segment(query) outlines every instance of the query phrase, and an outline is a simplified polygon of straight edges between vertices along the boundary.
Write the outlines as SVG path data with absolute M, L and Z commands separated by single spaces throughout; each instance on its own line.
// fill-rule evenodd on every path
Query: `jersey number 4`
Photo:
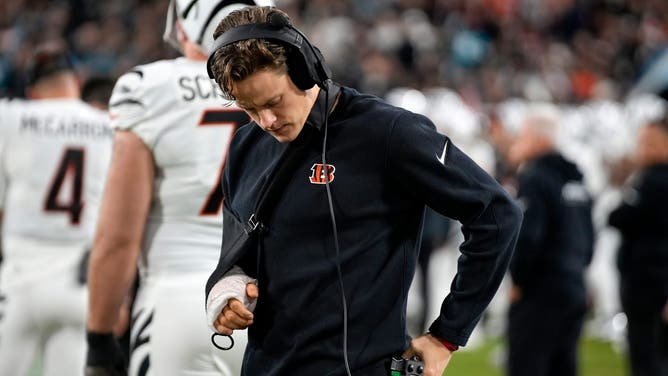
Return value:
M 46 211 L 57 212 L 63 212 L 69 215 L 70 224 L 75 225 L 79 224 L 84 203 L 82 199 L 83 181 L 83 177 L 85 157 L 85 152 L 83 148 L 67 148 L 64 152 L 63 156 L 54 176 L 47 195 L 44 207 Z M 63 191 L 69 191 L 69 198 L 65 200 L 62 199 Z
M 229 109 L 224 109 L 208 110 L 203 113 L 198 126 L 225 126 L 229 131 L 227 139 L 229 143 L 225 147 L 222 161 L 218 176 L 215 185 L 208 195 L 206 200 L 200 211 L 199 215 L 216 215 L 221 211 L 223 200 L 223 194 L 221 182 L 222 174 L 226 163 L 228 147 L 234 132 L 238 127 L 249 122 L 249 117 L 244 111 L 237 109 L 231 108 Z

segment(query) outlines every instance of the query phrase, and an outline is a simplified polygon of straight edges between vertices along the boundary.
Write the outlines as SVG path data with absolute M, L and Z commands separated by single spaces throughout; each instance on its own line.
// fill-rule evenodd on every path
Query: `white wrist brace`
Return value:
M 224 275 L 212 288 L 208 296 L 206 305 L 207 323 L 214 332 L 217 332 L 214 326 L 216 320 L 230 299 L 234 298 L 239 300 L 248 310 L 253 311 L 256 305 L 256 299 L 249 298 L 246 293 L 246 285 L 249 283 L 257 284 L 257 280 L 246 275 L 240 267 L 234 266 L 231 270 Z

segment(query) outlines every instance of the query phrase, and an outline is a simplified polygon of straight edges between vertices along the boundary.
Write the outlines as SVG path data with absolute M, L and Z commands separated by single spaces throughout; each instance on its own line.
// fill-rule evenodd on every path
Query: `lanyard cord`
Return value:
M 326 160 L 326 149 L 328 130 L 329 91 L 329 81 L 325 86 L 326 93 L 325 98 L 324 135 L 322 149 L 322 161 L 325 178 L 325 186 L 327 194 L 330 215 L 334 240 L 336 255 L 336 259 L 337 273 L 341 295 L 343 314 L 343 352 L 345 365 L 348 376 L 351 376 L 351 373 L 348 358 L 348 313 L 344 287 L 341 268 L 341 260 L 337 226 L 333 207 L 333 203 L 330 185 L 329 172 Z

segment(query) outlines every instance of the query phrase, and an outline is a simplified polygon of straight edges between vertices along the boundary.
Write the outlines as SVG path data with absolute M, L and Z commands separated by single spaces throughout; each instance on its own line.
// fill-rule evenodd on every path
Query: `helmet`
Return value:
M 213 34 L 220 21 L 232 11 L 248 6 L 256 5 L 259 6 L 270 6 L 274 5 L 272 0 L 171 0 L 168 9 L 165 33 L 164 31 L 163 39 L 181 52 L 181 46 L 177 34 L 176 22 L 180 23 L 183 31 L 189 40 L 198 45 L 207 53 L 213 42 Z

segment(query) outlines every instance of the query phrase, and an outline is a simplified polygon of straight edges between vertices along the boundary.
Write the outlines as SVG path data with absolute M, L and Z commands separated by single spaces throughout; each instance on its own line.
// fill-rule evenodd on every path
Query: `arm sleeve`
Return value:
M 532 175 L 520 178 L 518 195 L 524 214 L 524 218 L 519 235 L 516 248 L 511 262 L 510 269 L 511 275 L 513 282 L 521 288 L 525 288 L 535 276 L 536 271 L 535 266 L 544 242 L 549 215 L 546 203 L 548 199 L 542 189 L 541 181 Z
M 213 289 L 221 284 L 225 285 L 225 278 L 233 268 L 236 272 L 231 274 L 240 273 L 248 277 L 245 271 L 247 267 L 247 260 L 254 257 L 252 250 L 256 244 L 253 236 L 246 233 L 243 224 L 229 206 L 229 200 L 223 200 L 223 234 L 219 259 L 217 266 L 208 278 L 205 288 L 205 300 L 207 303 L 207 312 L 213 312 L 210 308 L 209 301 L 217 297 L 212 297 Z M 223 181 L 223 189 L 224 195 L 227 195 L 229 186 L 224 182 L 227 182 L 228 169 L 225 170 Z
M 458 345 L 465 345 L 470 335 L 498 288 L 507 270 L 522 219 L 522 214 L 519 208 L 499 184 L 453 144 L 447 137 L 436 132 L 434 125 L 425 117 L 413 114 L 409 115 L 403 114 L 395 120 L 388 142 L 388 160 L 395 183 L 438 212 L 460 222 L 465 241 L 461 244 L 457 272 L 451 285 L 450 293 L 442 303 L 440 315 L 429 329 L 436 336 Z
M 137 67 L 127 72 L 118 79 L 112 92 L 109 103 L 109 109 L 111 120 L 111 125 L 114 130 L 132 131 L 146 144 L 149 149 L 153 150 L 158 139 L 165 128 L 164 120 L 160 115 L 168 112 L 172 95 L 163 93 L 170 88 L 165 87 L 165 79 L 158 80 L 155 76 L 169 72 L 156 71 L 156 67 L 146 68 Z

